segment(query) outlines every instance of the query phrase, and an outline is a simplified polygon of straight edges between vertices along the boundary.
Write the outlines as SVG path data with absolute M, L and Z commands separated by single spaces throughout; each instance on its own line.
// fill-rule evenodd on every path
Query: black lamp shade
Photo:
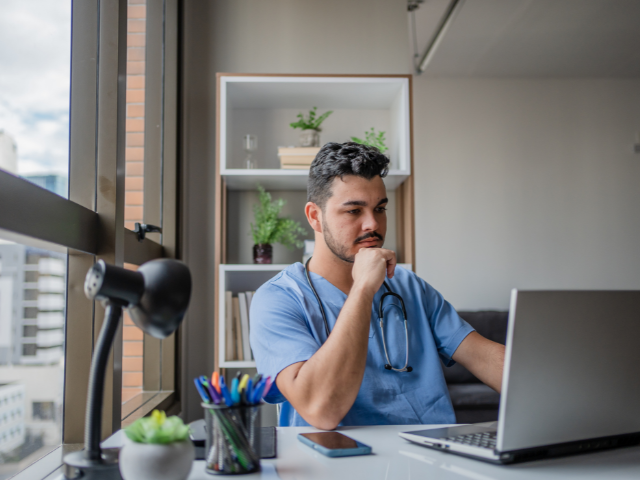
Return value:
M 129 311 L 130 316 L 134 323 L 145 332 L 156 338 L 162 339 L 173 333 L 177 329 L 183 318 L 189 304 L 191 289 L 191 277 L 188 267 L 183 263 L 175 260 L 165 259 L 158 259 L 143 264 L 137 271 L 144 277 L 144 292 L 137 304 L 130 306 Z
M 191 277 L 188 267 L 180 261 L 168 259 L 157 259 L 145 263 L 136 271 L 127 270 L 123 268 L 109 265 L 100 259 L 89 271 L 85 281 L 85 292 L 88 298 L 114 302 L 129 310 L 130 316 L 136 325 L 145 332 L 159 339 L 165 338 L 177 329 L 185 314 L 189 303 L 191 290 Z

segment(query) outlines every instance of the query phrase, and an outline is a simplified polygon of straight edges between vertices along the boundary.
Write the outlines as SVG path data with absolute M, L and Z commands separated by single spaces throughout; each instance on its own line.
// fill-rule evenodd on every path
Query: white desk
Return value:
M 390 426 L 343 427 L 338 430 L 371 446 L 374 455 L 337 458 L 325 457 L 298 441 L 296 437 L 298 433 L 318 431 L 312 428 L 302 427 L 278 428 L 278 458 L 270 460 L 262 460 L 263 472 L 236 477 L 250 479 L 259 478 L 266 480 L 333 480 L 420 479 L 439 480 L 454 479 L 489 480 L 572 479 L 579 480 L 596 479 L 601 480 L 640 479 L 640 446 L 575 456 L 503 466 L 494 465 L 432 450 L 411 443 L 399 437 L 397 433 L 403 431 L 418 430 L 426 427 L 413 425 Z M 196 461 L 188 480 L 211 480 L 215 478 L 230 478 L 232 477 L 206 474 L 204 461 Z M 118 446 L 121 439 L 117 433 L 104 446 Z

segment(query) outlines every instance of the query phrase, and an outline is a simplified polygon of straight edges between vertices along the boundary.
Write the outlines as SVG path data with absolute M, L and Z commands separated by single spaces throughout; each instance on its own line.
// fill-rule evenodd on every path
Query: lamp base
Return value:
M 112 449 L 102 449 L 102 458 L 99 460 L 92 460 L 85 458 L 84 451 L 80 451 L 67 454 L 64 458 L 63 472 L 65 480 L 73 480 L 82 478 L 82 480 L 122 480 L 119 468 L 118 460 L 119 448 Z

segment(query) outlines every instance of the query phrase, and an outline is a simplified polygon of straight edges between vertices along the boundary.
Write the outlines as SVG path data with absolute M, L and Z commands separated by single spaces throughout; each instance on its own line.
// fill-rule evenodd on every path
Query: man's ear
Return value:
M 319 206 L 312 202 L 308 202 L 305 206 L 305 214 L 310 225 L 315 232 L 322 233 L 322 211 Z

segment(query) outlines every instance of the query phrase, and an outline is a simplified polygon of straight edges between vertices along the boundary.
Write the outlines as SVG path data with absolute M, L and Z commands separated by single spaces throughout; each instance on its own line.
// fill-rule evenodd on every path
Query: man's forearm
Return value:
M 352 406 L 360 388 L 366 364 L 372 300 L 373 296 L 363 289 L 355 287 L 350 293 L 327 341 L 298 371 L 293 383 L 294 387 L 293 398 L 289 399 L 296 410 L 310 423 L 319 428 L 330 429 L 335 428 Z

